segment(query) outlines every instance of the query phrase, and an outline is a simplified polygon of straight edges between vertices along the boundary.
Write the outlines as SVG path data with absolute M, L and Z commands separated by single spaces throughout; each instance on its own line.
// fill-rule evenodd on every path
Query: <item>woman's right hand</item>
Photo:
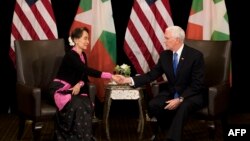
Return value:
M 80 83 L 77 83 L 74 87 L 69 89 L 70 90 L 72 90 L 72 95 L 78 95 L 80 91 L 81 85 Z

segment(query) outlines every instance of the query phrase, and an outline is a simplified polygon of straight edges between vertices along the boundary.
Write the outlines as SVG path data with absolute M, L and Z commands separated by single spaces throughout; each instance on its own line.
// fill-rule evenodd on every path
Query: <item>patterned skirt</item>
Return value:
M 91 141 L 92 137 L 92 121 L 93 107 L 89 98 L 90 97 L 78 95 L 76 96 L 72 96 L 72 99 L 66 104 L 62 110 L 58 111 L 57 111 L 56 115 L 55 136 L 56 140 L 61 141 Z
M 51 98 L 55 98 L 57 97 L 54 96 L 59 94 L 63 97 L 64 96 L 70 96 L 70 97 L 69 101 L 64 102 L 64 106 L 60 108 L 59 107 L 56 114 L 55 123 L 55 138 L 53 138 L 57 141 L 91 141 L 93 137 L 92 136 L 92 124 L 93 108 L 94 110 L 93 105 L 88 95 L 80 95 L 82 94 L 75 95 L 71 95 L 71 92 L 68 92 L 67 88 L 65 84 L 58 81 L 54 81 L 51 85 L 50 90 Z M 57 98 L 57 103 L 56 101 L 54 104 L 58 106 L 58 102 L 60 103 Z M 65 87 L 66 89 L 63 88 Z

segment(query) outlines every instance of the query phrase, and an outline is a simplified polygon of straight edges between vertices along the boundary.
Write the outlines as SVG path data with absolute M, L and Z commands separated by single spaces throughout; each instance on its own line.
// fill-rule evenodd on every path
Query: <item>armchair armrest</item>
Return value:
M 17 106 L 19 111 L 27 116 L 32 117 L 37 117 L 41 115 L 41 89 L 26 85 L 17 83 L 16 86 L 17 102 Z
M 161 90 L 162 88 L 163 90 L 164 86 L 165 86 L 169 83 L 166 81 L 162 81 L 160 82 L 155 82 L 151 84 L 151 89 L 153 96 L 154 97 L 159 94 L 159 93 Z
M 210 87 L 209 86 L 208 99 L 208 112 L 209 116 L 218 116 L 225 112 L 226 112 L 227 108 L 228 108 L 229 100 L 230 85 L 229 82 L 224 82 L 217 85 Z
M 97 92 L 96 85 L 92 83 L 89 83 L 89 95 L 92 102 L 95 103 L 95 96 Z

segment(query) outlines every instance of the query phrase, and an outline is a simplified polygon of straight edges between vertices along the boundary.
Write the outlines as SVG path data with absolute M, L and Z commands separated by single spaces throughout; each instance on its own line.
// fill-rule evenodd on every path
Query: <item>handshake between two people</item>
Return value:
M 126 77 L 122 75 L 118 74 L 114 74 L 116 75 L 112 75 L 112 80 L 118 84 L 131 84 L 132 82 L 132 78 L 130 77 Z

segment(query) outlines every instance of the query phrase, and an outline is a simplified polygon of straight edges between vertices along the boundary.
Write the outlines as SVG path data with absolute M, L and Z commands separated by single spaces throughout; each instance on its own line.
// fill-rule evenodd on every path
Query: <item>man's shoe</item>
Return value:
M 159 134 L 153 134 L 150 139 L 150 141 L 160 141 L 160 139 L 158 135 Z
M 91 139 L 91 141 L 97 141 L 97 139 L 93 136 Z
M 156 140 L 156 135 L 155 134 L 151 136 L 150 141 L 156 141 L 155 138 Z

